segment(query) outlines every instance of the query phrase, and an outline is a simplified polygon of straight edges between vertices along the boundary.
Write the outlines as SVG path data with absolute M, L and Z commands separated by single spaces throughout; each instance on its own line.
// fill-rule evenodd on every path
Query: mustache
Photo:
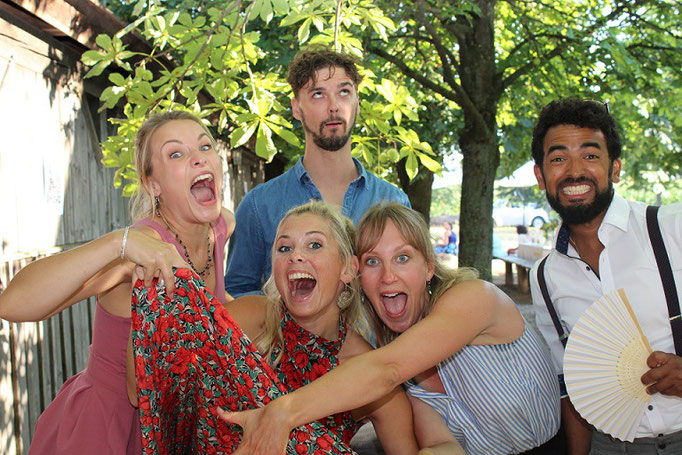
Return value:
M 560 189 L 566 186 L 584 183 L 593 184 L 596 188 L 598 186 L 596 181 L 585 176 L 582 176 L 577 178 L 571 178 L 569 177 L 559 182 L 558 187 Z
M 345 126 L 346 122 L 345 119 L 341 118 L 343 117 L 335 116 L 330 116 L 330 117 L 321 123 L 324 125 L 328 124 L 326 123 L 335 122 L 342 122 Z

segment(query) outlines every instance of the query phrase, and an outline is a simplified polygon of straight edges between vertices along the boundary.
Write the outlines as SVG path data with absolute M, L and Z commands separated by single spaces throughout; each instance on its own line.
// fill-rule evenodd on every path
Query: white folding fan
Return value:
M 573 405 L 583 418 L 598 429 L 618 439 L 631 442 L 650 398 L 640 378 L 649 369 L 646 360 L 652 351 L 648 341 L 642 332 L 623 289 L 602 296 L 587 309 L 574 326 L 567 343 L 564 356 L 564 373 L 567 390 Z

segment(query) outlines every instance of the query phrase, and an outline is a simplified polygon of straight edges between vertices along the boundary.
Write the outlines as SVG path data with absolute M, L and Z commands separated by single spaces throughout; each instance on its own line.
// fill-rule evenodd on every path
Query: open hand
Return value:
M 647 358 L 647 364 L 651 369 L 640 378 L 644 384 L 648 385 L 647 390 L 648 394 L 660 393 L 671 396 L 676 396 L 682 398 L 682 358 L 673 354 L 655 351 Z
M 220 418 L 227 422 L 239 425 L 243 430 L 242 440 L 234 455 L 282 455 L 286 453 L 286 448 L 291 428 L 288 428 L 283 415 L 279 416 L 272 404 L 261 408 L 237 412 L 227 412 L 217 407 L 217 412 Z

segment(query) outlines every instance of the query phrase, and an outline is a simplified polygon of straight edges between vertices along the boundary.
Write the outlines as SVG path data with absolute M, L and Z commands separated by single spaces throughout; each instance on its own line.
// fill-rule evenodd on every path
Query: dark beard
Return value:
M 614 192 L 612 179 L 609 177 L 608 185 L 606 189 L 602 191 L 597 190 L 594 200 L 588 204 L 583 204 L 567 206 L 562 205 L 558 198 L 546 191 L 546 196 L 550 205 L 560 216 L 565 223 L 569 225 L 583 224 L 591 221 L 594 219 L 608 208 L 614 196 Z M 585 177 L 575 179 L 566 179 L 558 185 L 559 190 L 565 184 L 577 184 L 585 182 L 592 183 L 597 189 L 596 182 L 590 180 Z
M 306 123 L 303 113 L 301 111 L 301 122 L 305 130 L 311 134 L 314 143 L 323 150 L 332 151 L 337 151 L 346 145 L 351 136 L 353 127 L 354 127 L 357 113 L 354 115 L 349 128 L 345 121 L 345 120 L 339 117 L 332 116 L 320 124 L 319 133 L 314 132 Z M 341 121 L 345 128 L 346 134 L 341 136 L 333 136 L 327 137 L 323 136 L 324 123 L 331 121 Z

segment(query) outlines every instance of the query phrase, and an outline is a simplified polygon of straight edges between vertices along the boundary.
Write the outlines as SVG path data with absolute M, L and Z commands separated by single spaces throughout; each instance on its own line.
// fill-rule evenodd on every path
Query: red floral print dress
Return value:
M 231 454 L 238 446 L 242 431 L 238 426 L 227 424 L 216 415 L 215 408 L 220 407 L 235 411 L 256 408 L 287 392 L 276 376 L 222 305 L 211 295 L 197 275 L 188 269 L 177 269 L 175 273 L 175 294 L 171 300 L 160 286 L 147 290 L 139 280 L 134 288 L 132 300 L 133 336 L 143 450 L 144 454 Z M 287 454 L 353 454 L 352 450 L 317 421 L 293 430 L 287 447 Z
M 339 364 L 338 355 L 346 337 L 347 325 L 342 317 L 339 322 L 339 333 L 336 341 L 331 341 L 310 332 L 299 325 L 285 309 L 282 314 L 281 325 L 284 341 L 284 350 L 280 361 L 275 368 L 278 379 L 290 392 L 295 390 L 324 375 Z M 327 427 L 330 432 L 334 432 L 344 443 L 349 444 L 351 440 L 362 424 L 353 418 L 350 411 L 345 411 L 319 420 L 319 422 Z M 277 347 L 273 352 L 271 358 L 273 362 L 279 354 L 282 348 Z

